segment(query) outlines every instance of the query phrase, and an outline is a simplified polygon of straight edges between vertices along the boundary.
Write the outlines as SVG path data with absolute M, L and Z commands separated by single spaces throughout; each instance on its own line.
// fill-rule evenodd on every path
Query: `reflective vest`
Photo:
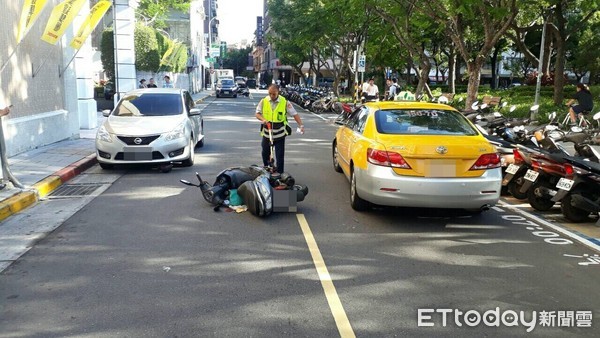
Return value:
M 286 110 L 287 102 L 285 98 L 281 96 L 278 97 L 278 103 L 274 111 L 271 107 L 271 98 L 268 96 L 263 99 L 262 110 L 262 114 L 264 119 L 271 122 L 273 136 L 274 140 L 286 136 L 290 134 L 291 129 L 288 125 Z M 270 133 L 265 128 L 261 128 L 261 135 L 268 138 Z

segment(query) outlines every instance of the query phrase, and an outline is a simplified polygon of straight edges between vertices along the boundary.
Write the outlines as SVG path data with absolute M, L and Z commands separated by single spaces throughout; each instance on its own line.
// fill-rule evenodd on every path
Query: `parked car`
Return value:
M 441 104 L 414 102 L 371 102 L 359 107 L 347 117 L 336 121 L 340 126 L 332 143 L 333 166 L 336 171 L 343 172 L 350 182 L 351 207 L 360 211 L 368 209 L 372 205 L 436 208 L 457 208 L 480 212 L 496 204 L 500 197 L 501 185 L 501 160 L 495 149 L 469 120 L 452 107 Z
M 238 93 L 238 88 L 234 80 L 232 79 L 223 79 L 217 83 L 216 90 L 216 96 L 217 98 L 230 96 L 228 97 L 231 97 L 236 98 Z
M 240 88 L 245 87 L 247 86 L 246 82 L 246 78 L 241 76 L 237 76 L 234 78 L 236 85 Z
M 257 83 L 255 79 L 250 79 L 246 80 L 246 85 L 248 88 L 255 89 L 257 85 Z
M 109 169 L 118 164 L 135 164 L 139 163 L 168 164 L 175 162 L 179 162 L 186 166 L 192 166 L 194 162 L 194 148 L 204 146 L 204 128 L 202 115 L 188 91 L 182 89 L 163 88 L 159 89 L 138 89 L 127 93 L 121 98 L 112 112 L 108 110 L 102 112 L 107 118 L 98 129 L 95 142 L 97 159 L 102 169 Z

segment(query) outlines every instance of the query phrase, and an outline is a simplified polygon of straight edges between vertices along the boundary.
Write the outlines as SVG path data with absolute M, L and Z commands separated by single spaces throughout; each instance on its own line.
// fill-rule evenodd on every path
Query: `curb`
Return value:
M 31 189 L 16 194 L 0 202 L 0 221 L 2 221 L 10 216 L 15 214 L 27 208 L 36 204 L 42 198 L 48 195 L 54 190 L 64 183 L 85 171 L 97 163 L 95 152 L 82 159 L 73 163 L 49 176 L 34 184 Z

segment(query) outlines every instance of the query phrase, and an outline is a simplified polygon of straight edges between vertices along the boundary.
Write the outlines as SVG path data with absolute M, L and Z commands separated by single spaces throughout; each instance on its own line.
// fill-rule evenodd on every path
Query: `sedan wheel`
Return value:
M 187 167 L 192 166 L 193 166 L 194 162 L 194 143 L 193 138 L 190 138 L 190 145 L 189 143 L 190 149 L 190 154 L 189 158 L 183 161 L 182 160 L 182 165 Z
M 351 170 L 351 206 L 354 210 L 359 211 L 365 211 L 369 209 L 370 208 L 370 204 L 369 202 L 364 200 L 358 196 L 356 185 L 356 175 L 354 174 L 354 170 Z

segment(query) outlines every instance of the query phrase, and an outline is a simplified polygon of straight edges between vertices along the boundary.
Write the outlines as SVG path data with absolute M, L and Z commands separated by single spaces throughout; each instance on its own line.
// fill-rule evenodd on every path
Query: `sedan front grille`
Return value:
M 128 145 L 148 145 L 159 137 L 161 136 L 159 135 L 152 135 L 154 136 L 138 137 L 134 137 L 118 136 L 119 139 L 123 142 Z M 139 139 L 138 143 L 136 143 L 135 139 Z

